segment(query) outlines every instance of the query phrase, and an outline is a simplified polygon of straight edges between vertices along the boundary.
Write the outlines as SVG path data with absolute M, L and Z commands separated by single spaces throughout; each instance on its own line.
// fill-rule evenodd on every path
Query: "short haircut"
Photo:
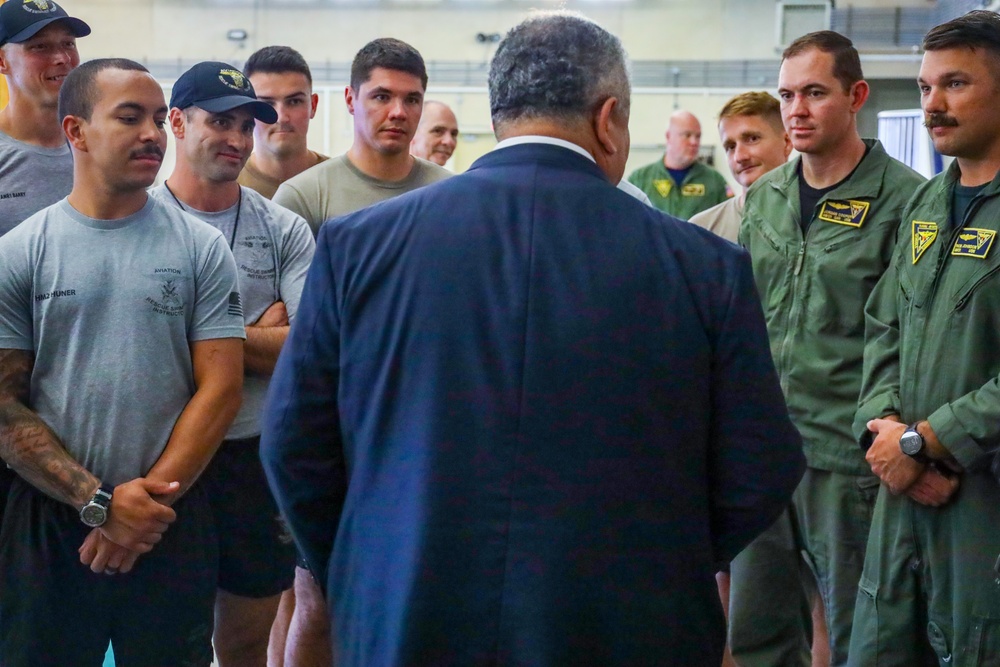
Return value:
M 931 51 L 957 48 L 982 49 L 1000 59 L 1000 15 L 992 11 L 982 10 L 975 10 L 931 29 L 923 39 L 922 47 L 926 51 Z
M 246 62 L 243 69 L 245 76 L 249 78 L 256 73 L 268 73 L 279 74 L 291 72 L 304 75 L 308 82 L 312 85 L 311 71 L 304 57 L 296 50 L 287 46 L 275 46 L 264 47 L 254 52 Z
M 421 80 L 422 87 L 426 90 L 428 76 L 423 58 L 417 50 L 408 44 L 400 40 L 391 38 L 379 38 L 368 43 L 356 54 L 351 67 L 350 86 L 356 93 L 360 86 L 369 80 L 373 69 L 380 68 L 404 72 L 417 77 Z
M 58 115 L 61 120 L 70 115 L 90 121 L 97 98 L 96 78 L 100 72 L 113 69 L 118 70 L 143 72 L 148 73 L 148 69 L 139 63 L 134 61 L 122 58 L 105 58 L 86 61 L 71 71 L 64 81 L 59 93 L 58 102 Z
M 825 30 L 807 34 L 793 41 L 784 51 L 782 55 L 782 61 L 801 54 L 811 49 L 815 49 L 833 56 L 833 75 L 842 85 L 845 91 L 864 78 L 858 52 L 850 39 L 834 31 Z
M 495 128 L 518 119 L 553 118 L 572 120 L 583 118 L 606 99 L 616 97 L 619 103 L 619 112 L 627 114 L 630 102 L 630 86 L 626 55 L 619 39 L 592 21 L 578 14 L 565 11 L 537 12 L 510 30 L 499 45 L 491 64 L 488 78 L 490 109 Z
M 778 129 L 784 132 L 780 109 L 780 102 L 768 92 L 752 91 L 736 95 L 726 102 L 719 114 L 719 121 L 738 116 L 755 116 L 760 117 Z

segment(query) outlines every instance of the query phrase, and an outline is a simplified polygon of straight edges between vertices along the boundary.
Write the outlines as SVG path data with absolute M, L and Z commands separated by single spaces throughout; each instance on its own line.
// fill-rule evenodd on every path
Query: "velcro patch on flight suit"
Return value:
M 661 197 L 667 197 L 672 189 L 673 184 L 671 180 L 665 179 L 657 179 L 653 181 L 653 185 Z
M 818 216 L 819 220 L 858 228 L 862 226 L 870 207 L 870 202 L 851 200 L 827 200 L 823 204 Z
M 936 239 L 938 234 L 938 227 L 936 223 L 913 220 L 911 224 L 912 226 L 912 263 L 916 264 L 923 254 L 933 243 Z
M 682 196 L 704 196 L 706 191 L 705 184 L 688 184 L 683 186 L 681 192 Z
M 974 257 L 981 259 L 986 258 L 991 248 L 997 232 L 994 230 L 974 228 L 964 228 L 959 235 L 951 251 L 951 255 L 956 256 Z

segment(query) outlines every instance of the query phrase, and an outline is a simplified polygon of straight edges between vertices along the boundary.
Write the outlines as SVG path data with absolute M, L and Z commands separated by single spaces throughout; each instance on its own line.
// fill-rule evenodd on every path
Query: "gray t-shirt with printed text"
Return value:
M 227 242 L 231 241 L 238 271 L 238 279 L 246 325 L 254 324 L 270 306 L 280 299 L 284 304 L 291 322 L 294 318 L 315 246 L 313 235 L 301 217 L 275 204 L 250 188 L 242 187 L 239 204 L 219 212 L 206 212 L 183 206 L 184 210 L 220 231 Z M 226 436 L 227 439 L 243 439 L 261 434 L 260 418 L 270 377 L 246 371 L 244 375 L 243 401 L 239 412 Z M 163 184 L 149 190 L 151 196 L 172 207 L 179 207 L 179 203 Z
M 71 192 L 73 181 L 73 159 L 68 143 L 56 148 L 41 147 L 16 140 L 0 131 L 0 237 L 31 215 L 59 201 Z
M 245 337 L 235 263 L 221 233 L 197 219 L 150 198 L 139 212 L 118 220 L 96 220 L 80 214 L 65 199 L 31 217 L 0 239 L 0 349 L 32 350 L 35 357 L 30 390 L 30 406 L 51 427 L 74 458 L 104 482 L 116 485 L 146 474 L 163 452 L 175 423 L 195 391 L 190 344 L 196 341 Z

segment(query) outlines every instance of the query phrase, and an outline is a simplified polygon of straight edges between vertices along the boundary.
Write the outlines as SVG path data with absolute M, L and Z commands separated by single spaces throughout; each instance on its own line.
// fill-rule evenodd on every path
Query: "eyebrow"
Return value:
M 288 95 L 283 96 L 278 96 L 258 95 L 257 99 L 263 101 L 270 101 L 280 99 L 284 99 L 303 98 L 308 97 L 308 93 L 303 91 L 299 91 Z
M 147 113 L 148 111 L 146 107 L 140 103 L 127 101 L 119 104 L 114 107 L 115 110 L 132 110 L 140 112 Z M 154 114 L 161 113 L 165 114 L 169 111 L 166 106 L 161 106 L 153 112 Z
M 969 77 L 969 73 L 959 70 L 952 70 L 941 74 L 936 78 L 940 80 L 945 79 L 952 79 L 958 77 Z M 922 83 L 926 83 L 926 80 L 922 77 L 918 76 L 917 81 Z

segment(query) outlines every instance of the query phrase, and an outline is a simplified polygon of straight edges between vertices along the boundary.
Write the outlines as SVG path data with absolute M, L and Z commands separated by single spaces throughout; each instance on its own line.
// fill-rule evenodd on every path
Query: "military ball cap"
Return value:
M 62 21 L 76 37 L 84 37 L 92 33 L 89 25 L 80 19 L 68 16 L 65 10 L 52 0 L 9 0 L 0 5 L 0 46 L 10 43 L 22 43 L 30 39 L 51 23 Z
M 277 121 L 278 115 L 274 108 L 265 102 L 259 101 L 249 80 L 241 71 L 223 62 L 208 61 L 197 64 L 181 75 L 172 88 L 170 107 L 183 109 L 194 106 L 213 113 L 220 113 L 240 107 L 247 106 L 255 118 L 265 123 L 271 124 Z

